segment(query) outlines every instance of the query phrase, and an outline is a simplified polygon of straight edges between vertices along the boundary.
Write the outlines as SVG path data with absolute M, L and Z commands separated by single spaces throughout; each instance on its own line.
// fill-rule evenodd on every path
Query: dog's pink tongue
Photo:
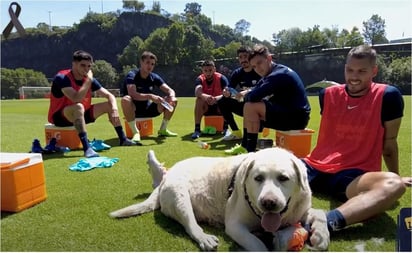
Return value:
M 280 226 L 281 217 L 279 213 L 265 212 L 267 213 L 264 213 L 262 218 L 261 220 L 261 224 L 265 231 L 274 233 L 275 232 L 277 231 Z

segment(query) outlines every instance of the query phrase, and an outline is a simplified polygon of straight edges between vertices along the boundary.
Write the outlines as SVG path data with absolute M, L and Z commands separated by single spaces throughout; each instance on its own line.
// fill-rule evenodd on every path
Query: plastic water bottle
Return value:
M 56 149 L 59 149 L 55 151 L 66 153 L 71 151 L 69 147 L 56 147 Z
M 201 149 L 210 149 L 210 145 L 209 144 L 205 142 L 200 141 L 199 140 L 198 145 Z

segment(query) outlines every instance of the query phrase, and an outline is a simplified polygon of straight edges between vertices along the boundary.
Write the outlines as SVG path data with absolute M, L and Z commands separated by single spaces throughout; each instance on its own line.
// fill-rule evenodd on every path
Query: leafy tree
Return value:
M 195 2 L 191 2 L 193 3 L 187 3 L 185 6 L 184 12 L 187 17 L 194 17 L 200 14 L 201 12 L 201 5 Z
M 358 28 L 354 26 L 347 38 L 347 42 L 344 46 L 353 47 L 364 44 L 365 43 L 363 38 Z
M 161 6 L 159 1 L 153 1 L 152 10 L 154 12 L 161 13 Z
M 113 12 L 103 13 L 105 14 L 96 13 L 92 12 L 88 12 L 84 18 L 80 20 L 80 24 L 75 24 L 73 29 L 77 30 L 81 28 L 80 27 L 86 24 L 91 23 L 97 24 L 101 29 L 103 31 L 107 31 L 111 30 L 117 21 L 117 14 Z
M 277 34 L 273 34 L 273 40 L 276 47 L 276 51 L 279 52 L 283 52 L 287 51 L 296 52 L 300 51 L 303 48 L 302 43 L 303 32 L 300 28 L 294 27 L 296 28 L 291 28 L 287 30 L 283 30 L 281 31 Z
M 337 40 L 337 47 L 352 47 L 364 44 L 364 40 L 357 27 L 353 27 L 353 28 L 349 34 L 349 31 L 345 29 L 343 29 L 339 34 Z
M 324 34 L 326 41 L 326 46 L 329 47 L 336 48 L 338 45 L 338 38 L 339 32 L 338 28 L 334 27 L 331 28 L 333 29 L 325 28 L 323 29 L 322 33 Z
M 146 50 L 150 51 L 156 55 L 158 59 L 158 64 L 163 65 L 167 65 L 168 55 L 168 46 L 166 42 L 166 41 L 168 34 L 168 28 L 159 28 L 155 30 L 154 30 L 144 42 L 140 49 L 142 51 Z
M 52 29 L 49 25 L 43 22 L 37 24 L 37 29 L 41 32 L 46 34 L 51 32 L 49 31 L 53 30 Z
M 115 69 L 113 68 L 111 64 L 103 60 L 96 60 L 92 68 L 93 74 L 105 88 L 111 89 L 113 88 L 117 88 L 117 74 Z
M 249 22 L 244 19 L 240 19 L 235 25 L 235 27 L 234 32 L 239 34 L 242 35 L 246 35 L 249 31 L 250 26 L 251 26 L 250 22 Z
M 141 53 L 142 53 L 139 48 L 141 48 L 143 41 L 139 36 L 135 36 L 130 40 L 128 45 L 124 48 L 122 54 L 118 57 L 118 61 L 122 67 L 127 66 L 137 66 Z
M 235 36 L 234 31 L 233 29 L 226 25 L 222 25 L 218 24 L 220 25 L 213 25 L 212 30 L 213 31 L 220 35 L 222 38 L 223 39 L 229 40 L 229 39 L 234 37 Z
M 216 48 L 212 50 L 212 54 L 214 59 L 236 59 L 237 55 L 237 51 L 242 44 L 239 42 L 237 42 L 233 41 L 223 47 Z
M 1 94 L 2 98 L 19 98 L 19 94 L 18 89 L 23 86 L 46 87 L 50 86 L 49 82 L 46 77 L 42 72 L 35 71 L 31 69 L 20 68 L 14 69 L 1 68 L 1 75 L 0 79 L 1 83 Z
M 395 85 L 399 87 L 403 93 L 404 94 L 411 94 L 411 86 L 412 82 L 411 78 L 412 68 L 411 64 L 412 62 L 412 57 L 408 57 L 398 58 L 393 60 L 389 65 L 388 70 L 389 68 L 388 82 Z
M 368 21 L 363 22 L 363 35 L 367 43 L 373 45 L 383 43 L 388 43 L 388 41 L 386 37 L 385 36 L 386 32 L 385 31 L 385 20 L 383 19 L 378 15 L 374 14 Z
M 197 15 L 192 18 L 190 18 L 187 20 L 189 24 L 194 24 L 198 25 L 201 29 L 203 31 L 210 31 L 212 28 L 212 22 L 210 18 L 205 15 L 201 14 Z M 193 23 L 189 22 L 193 20 Z
M 320 31 L 319 26 L 320 25 L 315 25 L 311 30 L 310 28 L 305 32 L 303 32 L 303 33 L 300 40 L 301 42 L 301 46 L 300 50 L 306 50 L 308 47 L 320 45 L 324 46 L 328 44 L 328 40 L 325 34 Z
M 144 2 L 140 2 L 136 0 L 122 0 L 123 2 L 123 8 L 131 10 L 135 12 L 142 12 L 140 11 L 144 10 L 145 6 Z
M 166 47 L 168 47 L 167 54 L 168 52 L 167 63 L 167 64 L 171 65 L 178 64 L 182 55 L 182 51 L 184 39 L 184 32 L 185 34 L 184 25 L 181 23 L 173 23 L 169 28 L 166 40 Z
M 212 40 L 204 38 L 201 29 L 197 25 L 185 26 L 185 34 L 183 42 L 181 63 L 185 64 L 194 65 L 196 61 L 203 60 L 208 58 L 212 58 L 211 52 L 214 47 L 214 43 Z

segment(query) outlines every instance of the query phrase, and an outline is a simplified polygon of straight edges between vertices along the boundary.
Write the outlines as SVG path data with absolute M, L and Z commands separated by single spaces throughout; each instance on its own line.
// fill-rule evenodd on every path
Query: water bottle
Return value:
M 199 140 L 198 145 L 201 149 L 210 149 L 210 145 L 209 144 L 205 142 L 200 141 Z
M 64 153 L 70 152 L 71 151 L 69 147 L 56 147 L 57 150 L 56 151 Z

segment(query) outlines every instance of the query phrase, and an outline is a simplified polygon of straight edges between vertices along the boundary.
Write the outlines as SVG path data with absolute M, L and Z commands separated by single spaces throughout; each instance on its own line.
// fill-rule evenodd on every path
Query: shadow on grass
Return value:
M 13 215 L 14 214 L 16 213 L 13 212 L 1 211 L 1 219 L 3 219 Z
M 182 225 L 178 222 L 173 219 L 166 216 L 159 210 L 154 211 L 154 218 L 156 223 L 166 231 L 176 237 L 186 238 L 192 241 L 193 245 L 197 247 L 201 250 L 199 246 L 186 232 Z M 205 233 L 214 235 L 218 237 L 223 237 L 225 242 L 229 245 L 230 251 L 244 251 L 242 248 L 227 235 L 226 236 L 225 230 L 223 226 L 215 227 L 209 225 L 204 223 L 199 223 Z M 220 245 L 224 242 L 220 242 L 219 245 Z
M 392 241 L 396 239 L 396 235 L 397 225 L 395 220 L 389 215 L 385 211 L 363 222 L 355 224 L 348 226 L 341 230 L 331 233 L 331 240 L 355 241 L 360 240 L 368 240 L 372 238 L 383 238 L 387 241 Z M 335 209 L 344 203 L 343 201 L 339 201 L 330 196 L 325 193 L 315 192 L 317 193 L 312 194 L 317 198 L 323 201 L 329 202 L 329 210 Z M 399 201 L 398 201 L 387 211 L 396 209 L 399 205 Z
M 144 145 L 142 146 L 158 145 L 162 144 L 166 141 L 164 140 L 168 137 L 149 136 L 144 136 L 146 137 L 141 137 L 141 143 Z M 114 138 L 110 139 L 104 140 L 104 144 L 105 143 L 109 145 L 113 148 L 116 147 L 120 147 L 118 138 Z M 147 142 L 148 140 L 152 141 L 156 144 L 145 144 L 146 140 Z M 174 137 L 170 137 L 168 138 L 172 138 Z
M 181 136 L 181 140 L 184 141 L 195 142 L 199 141 L 206 142 L 209 144 L 211 149 L 218 150 L 225 150 L 231 148 L 236 144 L 241 142 L 241 140 L 227 141 L 222 141 L 223 136 L 219 133 L 218 133 L 214 135 L 208 135 L 204 134 L 200 136 L 200 138 L 193 140 L 191 137 L 192 133 L 190 133 L 183 136 Z

